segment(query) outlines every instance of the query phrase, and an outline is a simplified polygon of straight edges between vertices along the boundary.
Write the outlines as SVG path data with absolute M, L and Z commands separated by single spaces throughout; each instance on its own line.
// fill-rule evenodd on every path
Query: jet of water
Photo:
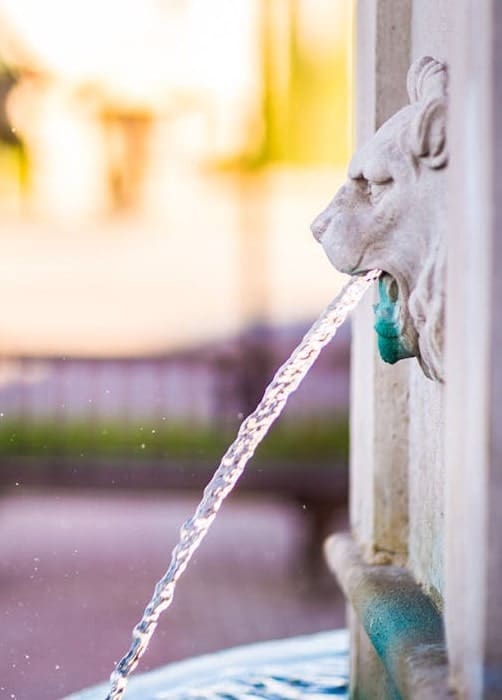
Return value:
M 352 278 L 332 302 L 325 309 L 287 361 L 278 370 L 257 407 L 241 424 L 237 437 L 224 455 L 214 475 L 204 490 L 203 496 L 193 516 L 181 526 L 179 542 L 173 551 L 168 569 L 156 585 L 152 597 L 145 610 L 142 618 L 133 630 L 132 643 L 127 653 L 118 663 L 110 678 L 111 688 L 106 700 L 118 700 L 124 693 L 130 676 L 147 647 L 156 627 L 161 613 L 171 605 L 176 584 L 208 530 L 225 498 L 232 490 L 257 447 L 285 406 L 288 396 L 297 388 L 323 348 L 332 338 L 349 313 L 357 304 L 365 292 L 380 275 L 381 270 L 372 270 L 363 276 Z

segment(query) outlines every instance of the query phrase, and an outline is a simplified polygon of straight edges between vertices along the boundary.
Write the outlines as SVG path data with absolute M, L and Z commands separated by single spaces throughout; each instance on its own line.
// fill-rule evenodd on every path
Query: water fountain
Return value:
M 417 231 L 414 221 L 407 216 L 411 190 L 419 192 L 424 206 L 431 201 L 430 192 L 446 162 L 445 117 L 446 89 L 446 67 L 428 56 L 413 64 L 408 75 L 409 105 L 394 115 L 354 157 L 349 170 L 349 179 L 312 225 L 313 235 L 321 242 L 333 264 L 353 277 L 335 300 L 324 311 L 287 362 L 279 369 L 255 411 L 243 421 L 237 437 L 223 457 L 193 517 L 181 527 L 179 543 L 174 550 L 169 568 L 159 582 L 141 620 L 134 628 L 132 645 L 113 671 L 107 700 L 118 700 L 125 692 L 130 674 L 134 671 L 156 628 L 160 614 L 171 604 L 176 584 L 211 525 L 224 499 L 233 488 L 256 448 L 282 410 L 290 393 L 295 390 L 323 347 L 330 341 L 347 315 L 357 304 L 366 290 L 379 278 L 379 302 L 374 306 L 381 358 L 390 363 L 415 355 L 428 376 L 441 380 L 441 341 L 442 295 L 435 315 L 430 312 L 431 301 L 438 298 L 437 290 L 430 289 L 440 257 L 441 240 L 438 227 L 434 225 L 434 204 L 422 219 L 422 229 Z M 232 683 L 261 687 L 262 697 L 268 697 L 263 669 L 257 676 L 240 672 L 212 682 L 205 678 L 201 696 L 225 696 Z M 271 677 L 283 679 L 282 697 L 286 697 L 291 678 L 283 672 Z M 314 693 L 328 692 L 316 675 L 310 685 Z M 305 649 L 299 656 L 289 648 L 289 656 L 299 662 L 305 657 Z M 419 238 L 423 259 L 416 256 L 417 246 L 410 241 Z M 82 697 L 103 697 L 102 688 Z M 346 571 L 338 574 L 347 592 Z M 308 683 L 305 677 L 302 682 L 303 694 L 307 695 Z M 185 689 L 183 697 L 190 697 L 190 691 Z
M 356 276 L 374 267 L 383 270 L 374 314 L 380 355 L 390 366 L 377 362 L 368 335 L 370 306 L 364 299 L 356 315 L 352 456 L 351 535 L 335 535 L 326 545 L 327 557 L 351 604 L 351 693 L 354 700 L 442 699 L 460 697 L 470 700 L 501 697 L 502 681 L 499 598 L 501 566 L 500 545 L 500 401 L 495 397 L 502 384 L 497 355 L 501 324 L 499 275 L 494 274 L 502 259 L 497 228 L 501 199 L 493 188 L 500 147 L 492 116 L 502 110 L 495 59 L 500 60 L 500 7 L 483 1 L 458 21 L 456 30 L 476 61 L 455 57 L 454 66 L 469 88 L 453 81 L 455 156 L 452 181 L 446 145 L 446 113 L 449 97 L 446 64 L 430 58 L 417 59 L 408 73 L 409 106 L 396 86 L 411 55 L 421 55 L 420 47 L 443 46 L 450 27 L 422 9 L 429 3 L 395 0 L 372 4 L 360 1 L 358 19 L 359 68 L 365 67 L 364 52 L 374 52 L 371 71 L 374 105 L 359 117 L 361 124 L 370 112 L 380 129 L 354 156 L 347 182 L 312 227 L 335 266 Z M 267 697 L 269 688 L 255 661 L 275 663 L 274 647 L 221 657 L 189 662 L 144 679 L 145 686 L 130 687 L 132 697 L 171 697 L 179 679 L 181 696 Z M 313 640 L 314 656 L 325 659 L 326 646 L 331 647 L 333 664 L 344 643 L 335 633 Z M 304 697 L 301 678 L 272 688 L 276 697 Z M 440 3 L 444 17 L 451 21 L 469 2 Z M 215 682 L 203 673 L 209 668 L 239 671 Z M 89 700 L 107 695 L 109 684 L 73 697 Z M 445 296 L 445 243 L 454 271 Z M 447 189 L 464 195 L 445 216 Z M 314 690 L 320 694 L 346 694 L 346 687 L 325 685 Z M 285 648 L 280 663 L 301 664 L 292 647 Z M 200 682 L 193 694 L 186 684 L 200 669 Z M 275 685 L 281 675 L 269 667 L 266 675 Z M 443 405 L 444 387 L 450 390 L 445 420 Z M 465 276 L 461 261 L 477 274 Z M 366 123 L 366 135 L 373 133 L 375 124 Z M 499 147 L 494 156 L 490 149 L 491 141 Z M 415 356 L 419 362 L 397 362 Z M 445 328 L 449 341 L 444 353 Z M 484 69 L 482 81 L 475 69 Z

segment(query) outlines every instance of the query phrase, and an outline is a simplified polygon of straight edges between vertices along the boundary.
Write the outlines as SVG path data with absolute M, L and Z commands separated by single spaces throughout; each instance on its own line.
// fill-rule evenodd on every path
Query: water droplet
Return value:
M 141 449 L 145 449 L 146 445 L 145 443 L 141 443 L 140 447 Z

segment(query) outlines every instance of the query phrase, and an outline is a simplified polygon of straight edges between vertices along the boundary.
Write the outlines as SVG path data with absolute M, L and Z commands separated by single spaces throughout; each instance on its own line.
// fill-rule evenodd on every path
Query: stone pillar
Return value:
M 450 133 L 450 195 L 446 365 L 447 375 L 446 452 L 446 591 L 445 620 L 452 679 L 461 699 L 502 698 L 502 609 L 501 598 L 502 554 L 502 366 L 500 358 L 502 335 L 502 186 L 500 178 L 502 157 L 502 4 L 496 0 L 464 0 L 456 6 L 454 39 L 451 60 Z
M 414 359 L 391 366 L 384 364 L 376 352 L 372 308 L 375 299 L 368 296 L 355 314 L 352 374 L 351 431 L 351 537 L 336 536 L 327 542 L 327 557 L 356 613 L 351 615 L 351 679 L 353 700 L 372 698 L 444 698 L 448 696 L 446 659 L 442 620 L 437 608 L 442 606 L 443 576 L 443 484 L 443 386 L 427 378 Z M 356 112 L 357 147 L 362 146 L 385 121 L 409 103 L 406 87 L 408 70 L 414 57 L 433 54 L 444 61 L 447 55 L 448 19 L 452 10 L 450 0 L 439 0 L 436 15 L 432 2 L 380 0 L 359 0 L 357 5 Z M 409 237 L 410 246 L 419 240 L 418 228 L 422 216 L 418 195 L 411 194 L 407 210 L 416 213 L 416 235 Z M 430 190 L 437 204 L 438 222 L 444 222 L 444 201 L 441 188 Z
M 379 359 L 372 327 L 374 323 L 372 309 L 375 297 L 369 292 L 353 317 L 351 412 L 351 494 L 350 513 L 352 532 L 369 559 L 385 562 L 406 558 L 408 527 L 407 472 L 408 436 L 408 369 L 405 362 L 392 366 L 385 364 Z M 388 117 L 407 103 L 406 76 L 410 60 L 411 0 L 358 0 L 356 19 L 356 146 L 366 142 Z M 349 617 L 351 637 L 351 679 L 353 700 L 372 697 L 383 700 L 392 696 L 385 671 L 357 616 L 351 612 Z
M 353 363 L 351 536 L 334 536 L 327 544 L 328 559 L 355 611 L 351 624 L 353 636 L 352 689 L 354 698 L 386 697 L 476 700 L 502 698 L 502 606 L 500 599 L 502 572 L 502 365 L 498 356 L 502 335 L 502 137 L 499 131 L 502 120 L 502 4 L 497 0 L 415 0 L 411 3 L 362 0 L 358 3 L 358 107 L 357 130 L 359 144 L 367 140 L 384 119 L 403 105 L 400 89 L 410 60 L 429 54 L 449 64 L 448 106 L 449 123 L 446 135 L 450 162 L 441 182 L 448 184 L 448 207 L 442 206 L 442 188 L 434 186 L 422 201 L 415 186 L 404 209 L 413 215 L 413 232 L 423 216 L 420 204 L 437 204 L 434 232 L 445 226 L 448 272 L 445 330 L 446 338 L 444 384 L 428 382 L 415 365 L 403 361 L 395 372 L 381 364 L 370 341 L 372 321 L 369 299 L 356 315 Z M 344 267 L 343 238 L 331 238 L 331 256 Z M 390 241 L 399 246 L 403 238 L 385 238 L 389 230 L 378 230 L 380 253 Z M 442 275 L 439 247 L 432 269 Z M 352 269 L 368 258 L 368 243 Z M 335 210 L 351 191 L 349 186 L 335 202 Z M 362 167 L 358 181 L 371 180 Z M 400 557 L 406 557 L 405 566 L 398 566 Z M 371 173 L 371 159 L 363 162 Z M 322 238 L 328 229 L 318 229 Z
M 392 560 L 406 556 L 407 542 L 408 369 L 407 364 L 385 365 L 378 356 L 373 331 L 372 298 L 369 294 L 358 309 L 353 320 L 352 388 L 351 409 L 351 520 L 353 531 L 369 557 Z M 410 62 L 411 0 L 358 0 L 356 21 L 357 34 L 356 75 L 356 145 L 364 144 L 387 118 L 407 103 L 406 76 Z

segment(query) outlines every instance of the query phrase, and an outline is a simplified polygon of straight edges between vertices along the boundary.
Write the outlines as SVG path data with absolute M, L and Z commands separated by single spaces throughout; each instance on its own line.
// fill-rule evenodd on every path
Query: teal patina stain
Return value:
M 397 298 L 393 298 L 389 293 L 388 277 L 384 275 L 378 279 L 378 287 L 379 301 L 374 307 L 375 319 L 376 317 L 374 328 L 378 336 L 378 347 L 381 358 L 388 363 L 393 364 L 402 359 L 412 357 L 413 353 L 409 350 L 403 340 L 399 314 L 399 306 Z
M 402 700 L 405 696 L 400 693 L 398 687 L 403 688 L 403 679 L 406 674 L 406 660 L 414 649 L 428 647 L 439 650 L 444 648 L 444 633 L 442 619 L 431 600 L 416 585 L 405 579 L 389 586 L 387 581 L 377 583 L 369 586 L 358 612 L 363 625 L 390 678 L 389 695 L 392 700 Z
M 357 619 L 372 645 L 381 664 L 381 668 L 364 652 L 367 664 L 354 674 L 354 683 L 351 689 L 351 700 L 369 700 L 373 697 L 384 698 L 388 700 L 409 700 L 416 697 L 431 699 L 448 697 L 448 662 L 442 615 L 432 599 L 422 590 L 408 571 L 402 567 L 367 563 L 361 555 L 358 544 L 349 535 L 336 535 L 328 540 L 327 551 L 328 560 L 336 572 Z

